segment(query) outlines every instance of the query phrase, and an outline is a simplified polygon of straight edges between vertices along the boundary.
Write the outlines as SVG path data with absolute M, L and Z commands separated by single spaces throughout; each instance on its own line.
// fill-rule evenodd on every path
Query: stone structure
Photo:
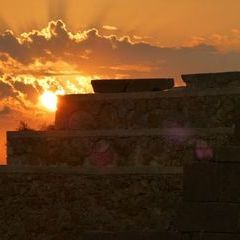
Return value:
M 117 90 L 122 83 L 115 80 L 110 82 L 97 82 L 98 94 L 61 96 L 59 100 L 59 106 L 56 115 L 55 131 L 41 132 L 34 131 L 26 132 L 11 132 L 7 133 L 8 166 L 0 168 L 0 239 L 141 239 L 191 240 L 239 239 L 239 211 L 238 190 L 233 186 L 234 181 L 238 182 L 239 159 L 235 157 L 240 151 L 238 147 L 239 141 L 234 133 L 238 121 L 240 97 L 240 86 L 233 88 L 229 82 L 238 80 L 237 73 L 221 73 L 206 79 L 205 75 L 183 76 L 187 83 L 187 87 L 176 88 L 160 91 L 154 87 L 148 88 L 152 92 L 142 92 L 143 81 L 137 85 L 137 81 L 124 87 L 124 91 Z M 216 88 L 211 88 L 218 83 L 218 78 L 222 81 Z M 205 77 L 203 86 L 198 80 Z M 105 93 L 114 88 L 114 93 Z M 134 87 L 127 91 L 129 85 Z M 225 147 L 232 145 L 236 147 Z
M 92 85 L 95 93 L 111 93 L 130 92 L 140 92 L 155 91 L 159 91 L 173 88 L 174 84 L 174 79 L 125 79 L 123 80 L 100 80 L 102 81 L 96 80 L 92 80 Z
M 182 80 L 186 83 L 187 87 L 194 88 L 200 88 L 204 89 L 209 88 L 214 88 L 233 87 L 239 87 L 240 83 L 240 72 L 230 72 L 224 73 L 206 73 L 196 74 L 182 75 Z

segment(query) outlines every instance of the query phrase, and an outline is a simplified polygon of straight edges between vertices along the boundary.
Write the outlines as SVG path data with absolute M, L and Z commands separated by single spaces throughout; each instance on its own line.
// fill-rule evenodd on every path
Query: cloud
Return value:
M 10 84 L 6 82 L 8 81 L 5 80 L 5 81 L 1 79 L 0 84 L 0 100 L 2 100 L 6 98 L 13 97 L 15 97 L 15 93 L 14 90 Z
M 123 74 L 129 77 L 170 76 L 176 76 L 184 72 L 221 71 L 239 69 L 240 52 L 236 51 L 221 52 L 216 46 L 205 43 L 205 39 L 200 37 L 195 37 L 188 46 L 176 48 L 154 46 L 148 43 L 136 41 L 127 36 L 119 37 L 115 35 L 103 35 L 96 29 L 89 29 L 84 31 L 73 33 L 69 31 L 63 21 L 59 20 L 57 21 L 51 21 L 46 28 L 25 33 L 19 36 L 15 36 L 12 31 L 7 31 L 0 35 L 0 40 L 1 64 L 6 66 L 16 73 L 22 72 L 40 75 L 40 74 L 53 75 L 63 71 L 66 75 L 70 72 L 81 73 L 87 75 L 101 75 L 113 77 Z M 134 65 L 133 69 L 132 71 L 130 65 Z M 123 66 L 127 66 L 125 70 Z M 237 34 L 235 29 L 234 34 Z
M 104 25 L 102 28 L 109 31 L 116 31 L 119 29 L 117 27 L 109 25 Z
M 0 108 L 0 116 L 7 115 L 8 115 L 12 112 L 10 108 L 8 106 L 4 106 L 1 110 Z

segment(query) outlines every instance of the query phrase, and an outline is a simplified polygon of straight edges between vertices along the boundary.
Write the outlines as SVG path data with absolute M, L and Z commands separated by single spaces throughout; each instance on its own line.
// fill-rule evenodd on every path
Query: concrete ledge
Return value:
M 131 240 L 180 240 L 182 239 L 180 233 L 160 232 L 142 232 L 138 231 L 140 232 L 97 232 L 81 233 L 80 231 L 79 235 L 81 238 L 81 240 Z
M 47 174 L 60 174 L 73 175 L 71 174 L 78 175 L 183 175 L 183 167 L 165 167 L 161 168 L 145 167 L 121 167 L 115 168 L 111 167 L 99 168 L 86 168 L 76 167 L 60 166 L 54 167 L 56 166 L 40 166 L 36 167 L 32 166 L 0 166 L 0 174 L 18 173 Z

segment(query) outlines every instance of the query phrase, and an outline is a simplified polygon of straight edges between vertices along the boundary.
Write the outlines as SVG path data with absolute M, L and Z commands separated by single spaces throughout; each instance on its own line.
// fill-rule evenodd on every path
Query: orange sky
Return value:
M 240 14 L 239 16 L 240 2 L 237 0 L 203 0 L 199 1 L 189 0 L 170 0 L 166 1 L 156 0 L 141 1 L 137 0 L 114 0 L 94 0 L 90 1 L 84 0 L 39 0 L 35 1 L 29 0 L 1 0 L 0 17 L 1 28 L 8 27 L 18 32 L 31 30 L 33 28 L 39 28 L 45 26 L 49 20 L 60 18 L 64 20 L 73 31 L 81 30 L 85 28 L 100 27 L 107 25 L 116 26 L 121 34 L 135 35 L 149 38 L 161 45 L 169 45 L 173 46 L 180 45 L 184 43 L 193 37 L 208 37 L 214 34 L 230 36 L 232 29 L 238 29 L 240 26 Z
M 39 103 L 39 96 L 47 91 L 71 93 L 88 92 L 92 90 L 89 84 L 92 78 L 176 77 L 176 84 L 181 84 L 180 73 L 223 71 L 240 70 L 240 0 L 204 0 L 200 1 L 186 0 L 170 0 L 166 1 L 154 0 L 143 1 L 135 0 L 123 0 L 119 1 L 105 0 L 80 1 L 76 0 L 1 0 L 0 18 L 0 162 L 4 162 L 4 155 L 5 133 L 6 129 L 15 129 L 18 124 L 19 120 L 26 120 L 29 124 L 36 128 L 47 122 L 53 121 L 53 114 L 44 109 Z

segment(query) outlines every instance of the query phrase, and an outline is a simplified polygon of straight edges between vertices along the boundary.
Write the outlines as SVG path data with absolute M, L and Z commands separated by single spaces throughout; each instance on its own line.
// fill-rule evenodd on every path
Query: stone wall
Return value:
M 57 167 L 23 167 L 19 168 L 5 167 L 0 167 L 0 232 L 1 240 L 24 240 L 28 239 L 41 240 L 69 240 L 122 239 L 140 239 L 144 240 L 153 239 L 159 239 L 180 240 L 180 235 L 177 229 L 177 209 L 181 200 L 182 190 L 182 169 L 162 169 L 162 171 L 150 170 L 139 172 L 129 169 L 113 171 L 83 171 L 77 168 Z
M 185 82 L 187 87 L 192 88 L 199 88 L 203 89 L 212 88 L 218 88 L 235 87 L 239 87 L 240 85 L 240 72 L 220 72 L 218 73 L 206 73 L 194 74 L 182 75 L 182 78 L 184 82 Z
M 199 142 L 212 149 L 217 146 L 221 146 L 230 142 L 233 134 L 233 129 L 229 128 L 203 129 L 196 129 L 173 128 L 169 129 L 139 130 L 88 131 L 64 131 L 42 132 L 9 132 L 7 136 L 8 162 L 9 165 L 66 165 L 86 167 L 129 166 L 151 166 L 155 167 L 180 166 L 191 162 L 194 150 L 198 147 Z
M 240 88 L 207 89 L 201 90 L 197 83 L 197 89 L 179 88 L 161 92 L 79 95 L 60 97 L 59 108 L 56 117 L 56 131 L 39 132 L 35 131 L 11 132 L 7 133 L 8 167 L 0 167 L 0 239 L 28 239 L 45 240 L 78 239 L 82 240 L 99 239 L 139 239 L 192 240 L 239 239 L 240 228 L 239 179 L 240 174 L 239 159 L 240 151 L 238 147 L 225 147 L 237 142 L 237 138 L 233 139 L 234 127 L 239 120 Z M 185 165 L 184 177 L 182 170 Z
M 187 127 L 194 128 L 223 127 L 233 127 L 236 122 L 236 115 L 238 115 L 240 102 L 240 88 L 236 88 L 204 89 L 176 88 L 171 90 L 160 92 L 129 93 L 107 94 L 74 95 L 64 96 L 60 97 L 58 110 L 56 114 L 56 128 L 60 130 L 69 129 L 90 130 L 99 129 L 132 129 L 155 128 Z

